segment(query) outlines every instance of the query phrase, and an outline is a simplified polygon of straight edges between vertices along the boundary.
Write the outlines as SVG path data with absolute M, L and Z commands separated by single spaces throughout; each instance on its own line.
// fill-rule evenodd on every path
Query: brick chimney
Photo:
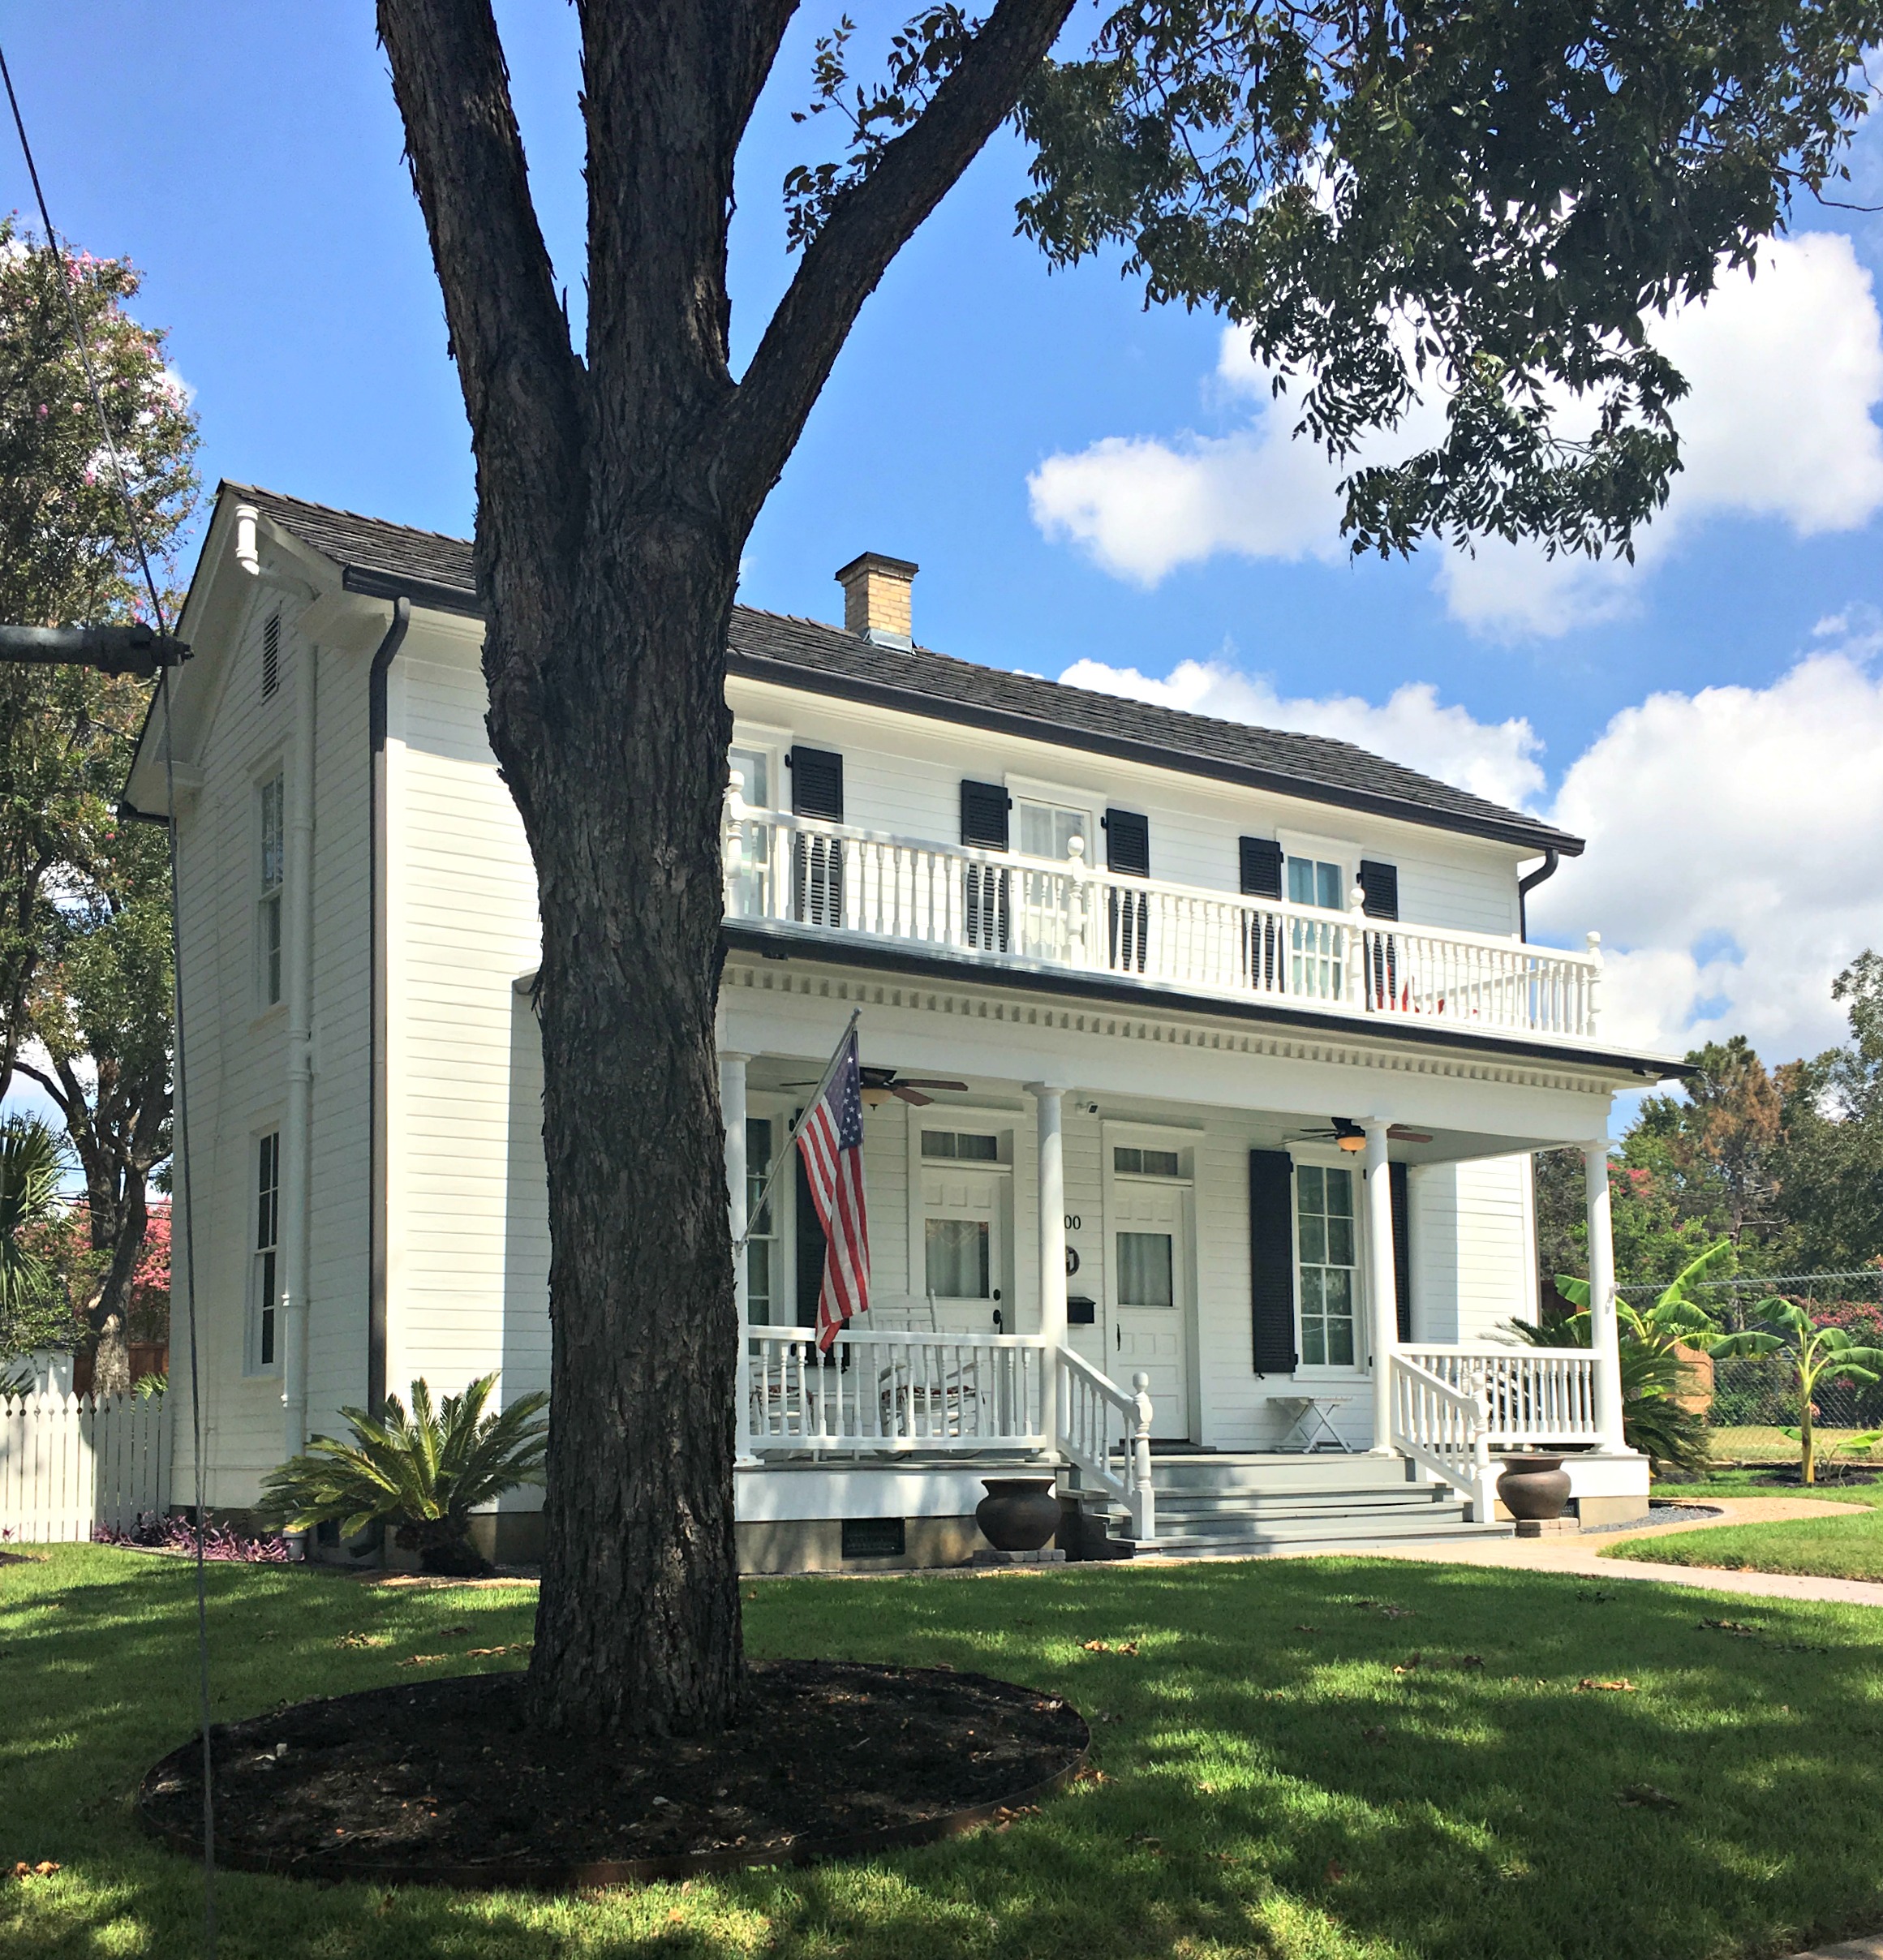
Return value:
M 911 589 L 919 567 L 914 563 L 866 552 L 840 569 L 835 575 L 845 591 L 845 629 L 877 643 L 908 650 L 913 647 Z

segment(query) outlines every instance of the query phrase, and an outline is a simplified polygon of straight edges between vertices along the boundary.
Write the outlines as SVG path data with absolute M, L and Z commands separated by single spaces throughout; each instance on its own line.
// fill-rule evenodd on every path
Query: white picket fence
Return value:
M 142 1399 L 132 1395 L 101 1399 L 48 1394 L 0 1401 L 0 1544 L 89 1540 L 95 1525 L 131 1526 L 140 1513 L 161 1513 L 169 1504 L 171 1427 L 167 1395 Z

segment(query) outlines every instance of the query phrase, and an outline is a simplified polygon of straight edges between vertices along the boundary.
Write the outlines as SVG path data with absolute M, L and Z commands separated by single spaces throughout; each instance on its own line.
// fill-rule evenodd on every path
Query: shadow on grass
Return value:
M 1379 1955 L 1640 1960 L 1769 1954 L 1883 1923 L 1883 1872 L 1873 1850 L 1882 1724 L 1877 1623 L 1856 1609 L 1724 1602 L 1685 1591 L 1469 1568 L 1315 1561 L 852 1584 L 800 1581 L 747 1588 L 752 1650 L 973 1667 L 1068 1695 L 1093 1722 L 1098 1775 L 1034 1816 L 966 1840 L 863 1863 L 557 1899 L 307 1885 L 229 1874 L 222 1880 L 223 1951 L 273 1959 L 603 1954 L 1129 1956 L 1259 1953 L 1299 1960 Z M 191 1729 L 194 1635 L 187 1570 L 84 1547 L 0 1573 L 0 1823 L 6 1860 L 53 1859 L 64 1869 L 0 1892 L 0 1942 L 10 1954 L 196 1953 L 200 1898 L 196 1874 L 143 1840 L 131 1803 L 142 1769 Z M 402 1661 L 492 1645 L 529 1638 L 529 1596 L 471 1590 L 393 1592 L 303 1572 L 230 1568 L 210 1575 L 218 1716 L 411 1678 Z

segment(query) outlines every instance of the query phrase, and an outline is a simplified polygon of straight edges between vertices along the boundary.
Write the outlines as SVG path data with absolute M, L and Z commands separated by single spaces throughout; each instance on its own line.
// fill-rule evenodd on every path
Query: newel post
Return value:
M 1495 1482 L 1490 1457 L 1490 1408 L 1486 1390 L 1485 1371 L 1481 1363 L 1472 1369 L 1468 1384 L 1473 1407 L 1474 1429 L 1472 1446 L 1474 1522 L 1490 1524 L 1495 1518 Z
M 1094 911 L 1090 884 L 1085 861 L 1085 838 L 1075 834 L 1068 840 L 1069 875 L 1068 906 L 1069 951 L 1073 965 L 1085 969 L 1094 964 L 1090 948 L 1090 935 Z
M 1149 1391 L 1150 1378 L 1147 1371 L 1139 1370 L 1133 1377 L 1133 1433 L 1131 1442 L 1133 1473 L 1132 1509 L 1133 1535 L 1140 1542 L 1155 1539 L 1154 1497 L 1152 1480 L 1150 1439 L 1154 1405 Z
M 1365 986 L 1364 888 L 1356 881 L 1348 892 L 1348 924 L 1346 930 L 1346 986 L 1348 1004 L 1356 1011 L 1367 1011 L 1371 1005 Z
M 1625 1451 L 1609 1174 L 1609 1146 L 1606 1137 L 1584 1145 L 1590 1311 L 1590 1343 L 1593 1357 L 1595 1420 L 1601 1448 L 1614 1451 Z
M 733 1247 L 733 1272 L 737 1324 L 735 1460 L 742 1464 L 757 1461 L 750 1448 L 752 1420 L 750 1342 L 748 1332 L 748 1257 L 741 1243 L 749 1224 L 748 1200 L 746 1054 L 721 1047 L 719 1053 L 722 1121 L 724 1125 L 729 1225 Z
M 1585 947 L 1592 964 L 1588 984 L 1587 1034 L 1592 1036 L 1596 1033 L 1601 1009 L 1603 979 L 1603 956 L 1601 951 L 1601 936 L 1598 931 L 1591 930 L 1585 935 Z
M 1059 1356 L 1067 1340 L 1067 1287 L 1063 1119 L 1065 1089 L 1060 1085 L 1037 1082 L 1026 1085 L 1028 1093 L 1035 1097 L 1037 1107 L 1040 1330 L 1044 1351 L 1041 1377 L 1041 1429 L 1047 1451 L 1057 1454 L 1061 1434 L 1058 1405 Z

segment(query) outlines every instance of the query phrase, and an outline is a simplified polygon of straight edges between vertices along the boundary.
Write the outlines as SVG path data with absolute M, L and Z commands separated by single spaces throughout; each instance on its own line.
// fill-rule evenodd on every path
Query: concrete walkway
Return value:
M 1558 1572 L 1604 1580 L 1652 1580 L 1702 1589 L 1782 1599 L 1826 1601 L 1883 1607 L 1883 1584 L 1826 1577 L 1756 1572 L 1601 1558 L 1601 1548 L 1633 1539 L 1683 1535 L 1730 1525 L 1854 1515 L 1865 1507 L 1799 1497 L 1694 1499 L 1719 1507 L 1722 1517 L 1591 1535 L 1374 1548 L 1365 1556 Z M 1872 1949 L 1851 1949 L 1868 1960 Z M 1876 1960 L 1883 1960 L 1883 1946 L 1874 1949 Z

